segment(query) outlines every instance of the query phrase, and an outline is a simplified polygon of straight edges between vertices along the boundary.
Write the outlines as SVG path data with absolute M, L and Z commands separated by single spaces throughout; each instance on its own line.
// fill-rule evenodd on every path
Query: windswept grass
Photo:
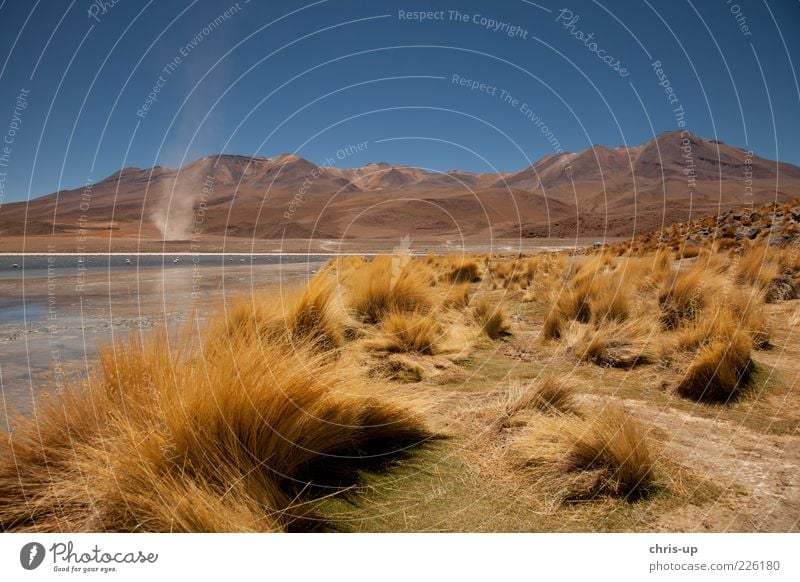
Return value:
M 613 257 L 606 255 L 597 255 L 573 264 L 568 272 L 566 285 L 562 289 L 556 281 L 552 286 L 557 287 L 549 292 L 557 294 L 551 309 L 545 318 L 543 332 L 545 339 L 557 339 L 562 337 L 571 320 L 586 324 L 591 321 L 598 326 L 610 321 L 625 321 L 632 316 L 632 291 L 631 281 L 643 273 L 643 262 L 632 263 L 628 258 L 616 264 Z
M 484 297 L 475 300 L 472 304 L 472 311 L 474 319 L 480 326 L 483 333 L 491 339 L 497 339 L 510 334 L 510 324 L 501 303 L 492 303 Z
M 317 354 L 311 342 L 287 351 L 286 344 L 254 341 L 248 336 L 229 337 L 212 335 L 204 345 L 172 345 L 161 333 L 150 341 L 115 345 L 102 351 L 99 368 L 85 386 L 75 386 L 40 406 L 35 417 L 17 419 L 14 431 L 0 450 L 0 530 L 12 531 L 274 531 L 307 527 L 311 499 L 340 492 L 358 483 L 361 470 L 377 470 L 432 436 L 416 413 L 396 403 L 377 386 L 367 388 L 355 373 Z M 226 347 L 208 342 L 229 342 Z
M 316 350 L 325 351 L 339 348 L 344 344 L 345 335 L 353 329 L 353 323 L 342 303 L 334 280 L 322 272 L 302 290 L 292 290 L 276 296 L 261 294 L 235 299 L 225 311 L 225 316 L 214 323 L 214 332 L 230 339 L 267 342 L 286 342 L 301 345 L 311 344 Z
M 378 323 L 384 316 L 393 311 L 418 312 L 427 312 L 436 302 L 435 292 L 432 288 L 434 282 L 433 273 L 425 268 L 418 262 L 411 262 L 408 257 L 379 256 L 360 268 L 347 271 L 342 276 L 349 289 L 349 304 L 355 313 L 368 323 Z
M 391 352 L 417 353 L 427 355 L 433 355 L 439 352 L 439 345 L 442 341 L 444 333 L 439 324 L 433 316 L 419 313 L 391 312 L 382 321 L 381 327 L 382 335 L 374 341 L 368 344 L 371 348 Z
M 572 430 L 570 446 L 564 461 L 569 470 L 599 470 L 597 490 L 591 494 L 607 493 L 633 499 L 647 494 L 654 482 L 655 472 L 655 462 L 642 427 L 626 410 L 616 406 L 608 406 L 596 417 L 590 421 L 586 429 Z
M 603 283 L 595 287 L 590 303 L 590 312 L 595 323 L 599 324 L 609 321 L 626 321 L 631 315 L 631 291 L 625 279 L 621 278 L 616 281 L 606 278 Z
M 770 283 L 779 276 L 781 271 L 780 266 L 769 246 L 765 245 L 759 245 L 750 249 L 744 253 L 738 262 L 736 270 L 736 274 L 737 278 L 740 282 L 750 284 L 761 290 L 765 290 Z
M 621 368 L 626 369 L 642 365 L 653 363 L 658 360 L 658 350 L 657 346 L 658 330 L 654 329 L 652 321 L 643 317 L 627 322 L 612 322 L 596 327 L 588 327 L 584 329 L 575 343 L 570 347 L 578 355 L 579 359 L 591 362 L 603 367 Z
M 740 283 L 749 284 L 764 293 L 766 302 L 771 303 L 796 299 L 800 298 L 800 280 L 798 280 L 798 269 L 800 269 L 800 253 L 792 249 L 775 249 L 763 243 L 752 247 L 744 253 L 737 265 L 736 276 Z
M 469 283 L 463 283 L 449 287 L 441 306 L 447 308 L 464 309 L 469 305 L 471 298 L 471 291 Z
M 661 290 L 658 299 L 661 310 L 660 320 L 665 329 L 670 330 L 675 329 L 683 323 L 694 319 L 708 303 L 709 298 L 715 294 L 722 286 L 723 282 L 720 277 L 706 271 L 700 263 L 689 270 L 676 272 L 674 276 L 669 278 Z
M 752 373 L 751 348 L 751 339 L 743 330 L 737 330 L 728 336 L 716 336 L 702 347 L 676 388 L 677 393 L 692 400 L 719 403 L 726 403 L 736 398 L 747 384 Z
M 481 267 L 475 260 L 463 260 L 452 267 L 445 275 L 445 280 L 454 283 L 475 283 L 481 281 Z
M 328 518 L 386 508 L 370 525 L 390 523 L 397 529 L 419 527 L 391 516 L 408 502 L 461 509 L 462 502 L 415 488 L 435 480 L 434 491 L 451 491 L 442 476 L 364 477 L 388 468 L 437 434 L 430 426 L 453 433 L 458 442 L 446 452 L 459 476 L 487 483 L 481 494 L 493 504 L 521 503 L 527 515 L 561 517 L 552 502 L 604 500 L 563 509 L 565 519 L 583 519 L 581 527 L 592 528 L 594 517 L 635 510 L 624 503 L 656 491 L 665 473 L 656 462 L 655 439 L 669 439 L 670 414 L 717 412 L 677 401 L 674 394 L 699 402 L 730 403 L 747 388 L 754 367 L 752 350 L 770 346 L 768 313 L 779 314 L 764 303 L 774 286 L 797 280 L 797 255 L 780 249 L 752 249 L 737 262 L 736 251 L 722 255 L 703 249 L 689 262 L 658 245 L 656 254 L 636 256 L 634 251 L 568 257 L 565 253 L 540 255 L 342 258 L 330 261 L 304 289 L 236 299 L 202 331 L 173 340 L 162 333 L 105 348 L 90 379 L 38 403 L 33 418 L 20 417 L 0 447 L 0 531 L 304 531 L 325 527 Z M 643 425 L 613 401 L 624 397 L 642 420 L 663 405 L 665 415 L 654 419 L 653 440 Z M 647 501 L 646 508 L 682 502 L 679 478 L 666 496 Z M 686 458 L 681 448 L 690 437 L 682 433 L 669 453 Z M 375 493 L 379 503 L 343 503 L 332 498 L 366 499 Z M 540 521 L 507 516 L 511 528 Z M 779 350 L 755 354 L 771 365 Z M 776 345 L 786 338 L 785 326 L 774 331 Z M 422 453 L 440 461 L 436 446 Z M 730 406 L 728 419 L 747 413 Z M 776 266 L 764 279 L 764 261 Z M 538 331 L 555 341 L 535 341 Z M 512 334 L 500 345 L 487 342 Z M 714 422 L 703 415 L 697 425 Z
M 574 392 L 564 383 L 550 377 L 537 382 L 519 383 L 510 385 L 504 405 L 502 418 L 511 419 L 521 411 L 532 410 L 547 414 L 575 414 L 578 410 Z
M 607 495 L 633 500 L 648 495 L 656 486 L 657 472 L 655 458 L 644 429 L 627 411 L 617 405 L 608 405 L 592 417 L 570 416 L 538 417 L 533 419 L 512 444 L 509 453 L 520 466 L 539 476 L 540 482 L 551 488 L 554 494 L 564 500 L 585 500 Z

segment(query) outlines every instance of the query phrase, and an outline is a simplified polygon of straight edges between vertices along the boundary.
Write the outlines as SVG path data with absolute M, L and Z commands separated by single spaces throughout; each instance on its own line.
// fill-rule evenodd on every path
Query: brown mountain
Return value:
M 124 169 L 86 189 L 65 190 L 24 203 L 7 204 L 0 208 L 0 237 L 72 233 L 136 237 L 152 240 L 180 240 L 205 236 L 246 237 L 250 239 L 309 238 L 392 239 L 409 234 L 417 239 L 508 238 L 539 236 L 627 236 L 699 215 L 742 206 L 786 200 L 800 196 L 800 167 L 748 155 L 745 150 L 716 141 L 669 131 L 640 146 L 611 148 L 597 145 L 577 153 L 552 154 L 515 173 L 479 174 L 455 170 L 443 173 L 384 163 L 348 169 L 316 165 L 293 154 L 283 154 L 272 158 L 223 155 L 203 158 L 176 169 L 161 167 Z

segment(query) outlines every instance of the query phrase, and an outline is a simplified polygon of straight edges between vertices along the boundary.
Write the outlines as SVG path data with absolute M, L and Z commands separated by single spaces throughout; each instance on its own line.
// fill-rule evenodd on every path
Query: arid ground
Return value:
M 741 237 L 732 229 L 688 243 L 685 228 L 654 238 L 577 252 L 486 254 L 343 256 L 328 261 L 308 283 L 279 288 L 264 284 L 229 300 L 203 318 L 120 337 L 99 352 L 87 375 L 78 375 L 37 401 L 35 412 L 14 417 L 0 451 L 0 527 L 7 531 L 791 531 L 800 530 L 798 345 L 800 258 L 794 243 L 772 244 L 772 229 Z M 762 210 L 734 219 L 751 230 L 768 212 L 791 235 L 793 216 L 788 208 Z M 701 221 L 686 228 L 708 229 Z

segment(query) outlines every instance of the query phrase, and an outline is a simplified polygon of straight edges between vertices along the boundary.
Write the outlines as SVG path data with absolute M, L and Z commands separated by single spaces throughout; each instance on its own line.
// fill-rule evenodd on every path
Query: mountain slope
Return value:
M 550 155 L 519 171 L 505 174 L 478 174 L 462 171 L 436 172 L 407 166 L 376 163 L 359 168 L 322 167 L 291 153 L 269 158 L 225 155 L 202 158 L 175 169 L 157 166 L 150 169 L 126 168 L 85 189 L 65 190 L 24 203 L 8 204 L 0 208 L 0 237 L 74 232 L 121 233 L 156 240 L 184 240 L 198 236 L 227 236 L 257 238 L 394 238 L 408 234 L 421 238 L 454 237 L 474 238 L 534 236 L 627 236 L 704 213 L 742 206 L 790 199 L 800 195 L 800 168 L 751 155 L 741 148 L 679 132 L 667 132 L 644 144 L 612 148 L 598 145 L 579 152 Z

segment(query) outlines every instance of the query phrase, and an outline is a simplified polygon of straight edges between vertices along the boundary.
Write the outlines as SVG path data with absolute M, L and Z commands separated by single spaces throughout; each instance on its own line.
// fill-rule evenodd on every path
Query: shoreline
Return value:
M 0 277 L 0 345 L 5 353 L 0 373 L 4 402 L 0 402 L 0 418 L 7 422 L 11 409 L 25 413 L 33 409 L 39 396 L 53 392 L 56 388 L 54 381 L 58 376 L 66 377 L 85 376 L 96 362 L 98 347 L 131 333 L 140 334 L 156 328 L 178 329 L 193 317 L 202 322 L 233 297 L 304 284 L 323 261 L 259 264 L 258 268 L 238 263 L 223 266 L 205 265 L 195 271 L 190 263 L 166 268 L 114 269 L 113 276 L 106 270 L 86 273 L 80 287 L 76 286 L 79 276 L 73 271 L 48 277 L 43 268 L 33 275 L 21 269 L 19 278 Z
M 69 257 L 98 256 L 121 256 L 125 257 L 134 256 L 194 256 L 198 255 L 209 256 L 265 256 L 269 257 L 286 256 L 331 256 L 329 257 L 360 255 L 374 256 L 381 253 L 365 252 L 343 252 L 339 253 L 319 252 L 310 252 L 306 253 L 294 252 L 256 252 L 252 253 L 242 252 L 191 252 L 182 251 L 178 252 L 0 252 L 0 256 L 33 256 L 37 257 L 46 256 L 65 256 Z
M 194 243 L 187 241 L 163 241 L 152 239 L 142 239 L 135 236 L 120 236 L 112 238 L 92 238 L 79 242 L 73 236 L 63 235 L 29 237 L 0 236 L 0 255 L 51 255 L 55 254 L 74 255 L 100 254 L 107 255 L 202 255 L 221 256 L 238 254 L 267 256 L 286 255 L 329 254 L 333 256 L 344 254 L 374 255 L 395 253 L 400 249 L 413 253 L 427 254 L 470 253 L 531 253 L 546 250 L 574 249 L 588 247 L 597 242 L 608 244 L 630 241 L 630 237 L 592 236 L 500 239 L 488 237 L 484 238 L 468 239 L 460 237 L 429 239 L 406 239 L 402 238 L 345 240 L 329 239 L 304 239 L 260 240 L 228 238 L 210 238 Z

